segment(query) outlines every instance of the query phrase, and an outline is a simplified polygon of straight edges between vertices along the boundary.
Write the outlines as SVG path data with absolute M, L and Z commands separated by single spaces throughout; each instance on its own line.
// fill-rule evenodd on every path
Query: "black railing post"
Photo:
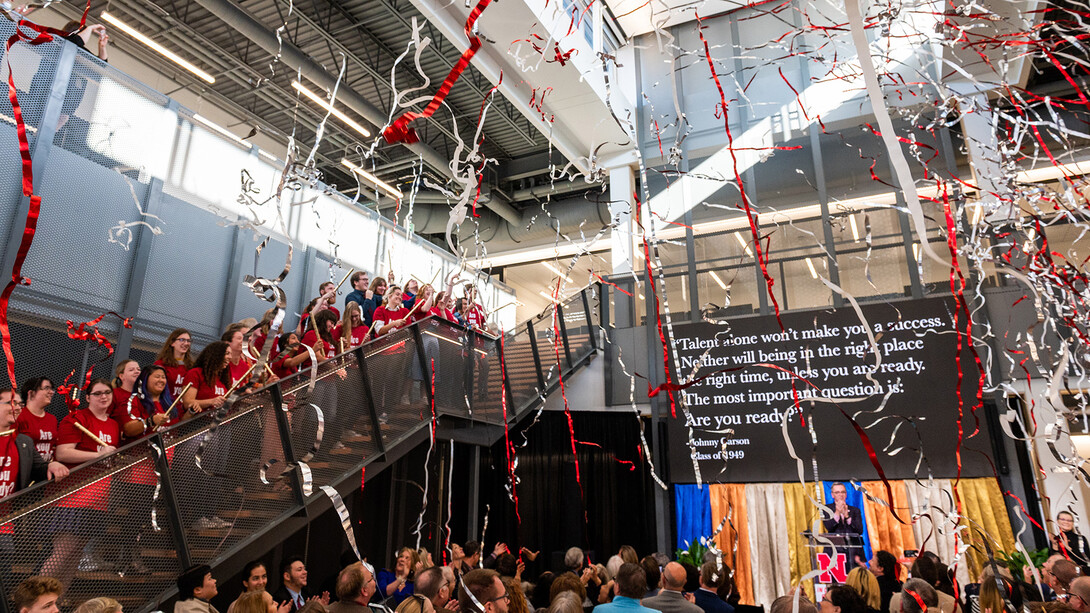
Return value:
M 592 286 L 587 286 L 581 293 L 587 325 L 588 332 L 592 349 L 596 351 L 599 348 L 597 335 L 598 331 L 594 329 L 590 302 L 587 293 Z
M 545 378 L 542 367 L 542 363 L 537 343 L 536 334 L 533 327 L 533 319 L 526 322 L 531 347 L 539 384 L 539 392 L 543 394 L 546 390 Z
M 431 364 L 429 364 L 424 351 L 422 334 L 419 329 L 422 323 L 418 322 L 410 326 L 417 348 L 417 354 L 424 378 L 422 384 L 426 391 L 426 396 L 430 406 L 434 406 L 433 392 L 431 384 L 434 376 L 431 370 Z
M 192 564 L 189 549 L 176 494 L 168 461 L 166 455 L 166 446 L 161 434 L 155 433 L 150 444 L 162 453 L 153 452 L 156 456 L 154 460 L 156 470 L 159 474 L 159 480 L 161 487 L 161 498 L 169 509 L 168 515 L 171 533 L 175 543 L 179 563 L 182 569 L 188 569 Z
M 465 331 L 463 352 L 466 357 L 464 362 L 463 377 L 463 385 L 465 396 L 466 408 L 470 416 L 473 410 L 474 402 L 475 375 L 474 368 L 476 360 L 476 332 L 468 326 Z
M 356 355 L 359 372 L 360 372 L 364 395 L 368 408 L 375 443 L 379 453 L 385 455 L 386 449 L 382 436 L 378 414 L 375 404 L 365 360 L 364 353 L 364 344 L 353 350 Z
M 285 464 L 295 467 L 296 459 L 291 438 L 291 427 L 283 403 L 282 391 L 279 383 L 269 388 L 273 408 L 276 418 Z M 296 468 L 291 471 L 290 477 L 293 489 L 296 494 L 296 501 L 305 511 L 305 497 L 301 475 L 301 471 Z
M 573 365 L 566 327 L 564 319 L 564 312 L 561 303 L 557 302 L 554 307 L 555 311 L 555 316 L 559 324 L 559 330 L 562 338 L 557 340 L 563 342 L 564 351 L 567 362 L 568 369 L 572 369 Z

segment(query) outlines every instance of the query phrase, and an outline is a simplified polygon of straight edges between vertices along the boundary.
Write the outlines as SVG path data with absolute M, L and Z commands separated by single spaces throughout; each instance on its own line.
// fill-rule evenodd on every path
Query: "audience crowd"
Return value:
M 531 613 L 745 613 L 955 613 L 1085 613 L 1090 611 L 1090 581 L 1076 565 L 1075 577 L 1070 577 L 1069 559 L 1060 554 L 1052 555 L 1039 571 L 1044 583 L 1034 584 L 1029 569 L 1016 578 L 1001 561 L 989 561 L 978 583 L 958 586 L 950 569 L 930 551 L 902 561 L 881 550 L 867 564 L 852 569 L 844 584 L 815 585 L 818 603 L 811 602 L 805 590 L 795 587 L 771 602 L 742 605 L 731 568 L 709 552 L 699 568 L 687 560 L 673 561 L 660 552 L 640 558 L 632 547 L 624 547 L 605 564 L 591 564 L 581 549 L 573 547 L 565 553 L 562 567 L 526 576 L 527 567 L 538 567 L 539 553 L 523 548 L 514 555 L 503 542 L 496 544 L 485 558 L 481 544 L 473 541 L 448 547 L 449 561 L 438 565 L 427 550 L 404 547 L 397 552 L 391 568 L 377 569 L 348 550 L 341 557 L 340 570 L 312 590 L 304 559 L 288 555 L 277 568 L 277 589 L 271 590 L 266 562 L 257 560 L 245 565 L 240 586 L 232 586 L 227 613 Z M 211 601 L 219 595 L 218 581 L 209 565 L 189 567 L 177 580 L 178 594 L 173 613 L 219 613 Z M 10 596 L 18 613 L 58 613 L 64 587 L 58 579 L 38 575 L 21 583 Z M 109 596 L 87 600 L 74 609 L 77 613 L 121 613 L 121 605 Z

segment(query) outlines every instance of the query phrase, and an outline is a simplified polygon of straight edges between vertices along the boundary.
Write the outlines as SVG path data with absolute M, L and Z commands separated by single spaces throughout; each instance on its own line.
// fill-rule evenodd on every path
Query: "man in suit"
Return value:
M 388 611 L 381 605 L 376 605 L 369 603 L 377 590 L 373 567 L 364 562 L 357 562 L 346 567 L 339 573 L 336 583 L 337 602 L 329 606 L 328 613 L 374 613 Z
M 700 573 L 700 588 L 694 593 L 695 603 L 706 613 L 734 613 L 735 608 L 718 596 L 718 591 L 724 580 L 724 572 L 717 561 L 709 561 L 702 565 Z
M 825 533 L 844 534 L 858 541 L 863 532 L 862 514 L 859 509 L 846 503 L 847 489 L 844 483 L 838 482 L 831 487 L 831 494 L 833 498 L 833 515 L 823 520 Z M 857 547 L 847 548 L 839 547 L 837 551 L 847 553 L 846 571 L 858 565 L 866 565 L 862 559 L 863 550 Z M 826 548 L 828 553 L 832 554 L 831 548 Z
M 614 585 L 616 595 L 612 602 L 599 605 L 594 609 L 595 613 L 654 613 L 653 609 L 641 605 L 640 600 L 647 591 L 647 585 L 646 572 L 641 565 L 633 563 L 624 563 L 618 570 Z
M 295 613 L 305 605 L 306 601 L 315 598 L 307 588 L 307 571 L 301 556 L 292 556 L 285 559 L 281 566 L 281 575 L 282 583 L 280 587 L 273 595 L 274 602 L 281 603 L 287 601 L 292 603 L 291 613 Z M 318 599 L 328 606 L 329 594 L 325 593 Z
M 687 574 L 685 568 L 677 562 L 669 562 L 663 570 L 661 577 L 661 584 L 662 588 L 659 594 L 650 598 L 643 598 L 642 606 L 665 613 L 704 613 L 700 607 L 686 599 L 683 590 L 687 580 Z

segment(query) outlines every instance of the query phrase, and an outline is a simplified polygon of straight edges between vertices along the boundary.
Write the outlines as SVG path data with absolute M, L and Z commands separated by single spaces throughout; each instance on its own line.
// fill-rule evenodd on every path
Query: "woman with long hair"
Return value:
M 348 302 L 341 320 L 334 330 L 333 335 L 339 351 L 344 352 L 365 342 L 368 329 L 362 318 L 362 312 L 358 303 Z
M 180 401 L 189 413 L 196 414 L 222 407 L 226 399 L 227 390 L 231 388 L 228 367 L 228 342 L 216 341 L 209 344 L 198 356 L 193 367 L 186 375 L 186 383 L 190 385 Z M 197 531 L 227 529 L 233 525 L 217 516 L 217 505 L 232 498 L 227 472 L 230 450 L 230 426 L 217 428 L 214 439 L 207 439 L 201 466 L 203 470 L 214 473 L 206 482 L 207 491 L 200 501 L 200 515 L 192 527 Z M 191 453 L 187 447 L 186 456 Z M 196 445 L 191 451 L 196 451 Z
M 373 313 L 382 304 L 384 295 L 387 291 L 388 283 L 386 279 L 377 275 L 372 281 L 368 289 L 372 293 L 372 297 L 368 299 L 361 305 L 361 313 L 365 324 L 370 328 L 373 324 Z
M 181 402 L 192 414 L 221 407 L 225 400 L 226 391 L 230 388 L 228 369 L 228 343 L 221 341 L 215 341 L 204 348 L 198 356 L 193 367 L 187 373 L 185 381 L 190 387 L 183 396 Z
M 234 323 L 227 327 L 220 340 L 228 343 L 228 377 L 230 386 L 240 386 L 244 381 L 249 379 L 250 366 L 254 363 L 245 356 L 244 348 L 245 331 L 248 327 L 240 323 Z
M 846 584 L 857 592 L 866 605 L 867 613 L 878 613 L 881 602 L 881 594 L 877 579 L 871 571 L 864 567 L 855 567 L 849 573 L 847 577 Z
M 141 373 L 141 367 L 135 360 L 127 359 L 119 363 L 115 370 L 115 376 L 113 380 L 113 401 L 111 418 L 123 426 L 123 434 L 126 439 L 136 438 L 143 434 L 142 422 L 133 425 L 132 422 L 141 420 L 141 408 L 135 389 L 136 383 Z
M 171 426 L 181 421 L 181 411 L 175 411 L 173 415 L 165 413 L 174 402 L 174 398 L 169 388 L 166 369 L 157 365 L 152 365 L 144 368 L 138 381 L 137 389 L 146 419 L 150 420 L 150 426 L 154 428 Z
M 168 376 L 168 384 L 174 397 L 178 396 L 184 386 L 185 376 L 193 366 L 193 358 L 191 354 L 192 336 L 189 331 L 183 328 L 179 328 L 172 331 L 162 346 L 154 363 L 165 368 Z

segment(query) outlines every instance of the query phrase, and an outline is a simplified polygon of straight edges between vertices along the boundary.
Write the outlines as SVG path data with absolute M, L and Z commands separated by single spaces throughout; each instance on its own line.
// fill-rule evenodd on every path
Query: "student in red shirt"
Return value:
M 170 414 L 166 412 L 174 402 L 168 382 L 166 370 L 162 366 L 153 365 L 144 368 L 138 382 L 138 391 L 141 402 L 144 419 L 148 421 L 148 433 L 159 427 L 169 427 L 180 422 L 184 413 L 178 406 L 174 407 L 174 412 Z
M 25 434 L 30 437 L 37 452 L 47 461 L 53 461 L 59 424 L 57 418 L 46 410 L 54 395 L 54 387 L 52 381 L 46 377 L 34 377 L 23 383 L 23 394 L 25 401 L 25 405 L 15 420 L 15 426 L 18 433 Z
M 305 350 L 300 353 L 296 352 L 300 345 L 299 337 L 292 330 L 279 336 L 278 346 L 281 352 L 271 357 L 281 356 L 273 362 L 271 367 L 277 377 L 281 379 L 292 376 L 298 372 L 300 364 L 304 361 L 309 361 L 309 356 Z
M 229 387 L 245 379 L 249 379 L 248 372 L 253 363 L 244 355 L 243 348 L 244 335 L 247 328 L 244 324 L 235 323 L 229 325 L 221 337 L 221 341 L 228 343 L 228 377 Z
M 275 306 L 265 312 L 257 328 L 252 334 L 247 345 L 247 356 L 253 360 L 259 359 L 265 343 L 270 333 L 270 328 L 276 312 Z M 275 352 L 275 344 L 271 351 Z M 269 355 L 276 355 L 274 353 Z
M 388 372 L 393 374 L 379 382 L 377 400 L 384 410 L 388 410 L 398 403 L 408 404 L 407 392 L 410 382 L 408 378 L 400 380 L 396 378 L 397 373 L 405 373 L 408 369 L 409 354 L 406 350 L 405 341 L 389 343 L 381 352 L 391 363 Z M 401 300 L 402 290 L 397 286 L 390 286 L 386 293 L 383 305 L 375 309 L 373 329 L 376 337 L 386 336 L 411 324 L 408 308 L 403 307 Z
M 390 286 L 387 290 L 382 303 L 374 312 L 372 328 L 376 337 L 380 337 L 391 333 L 398 329 L 405 327 L 410 323 L 408 316 L 409 310 L 402 305 L 402 289 L 397 286 Z
M 31 437 L 15 430 L 16 418 L 14 414 L 14 399 L 19 396 L 12 389 L 2 388 L 0 392 L 0 434 L 0 448 L 0 499 L 26 487 L 33 481 L 43 481 L 49 479 L 60 479 L 68 475 L 68 469 L 58 462 L 46 459 L 36 452 Z M 11 534 L 11 523 L 0 525 L 0 535 Z
M 346 307 L 341 321 L 334 329 L 332 335 L 338 346 L 338 351 L 343 352 L 362 344 L 366 339 L 368 328 L 363 322 L 361 310 L 358 303 L 350 302 Z
M 428 314 L 435 317 L 441 318 L 447 321 L 457 323 L 457 319 L 454 310 L 454 300 L 453 296 L 450 292 L 445 291 L 438 293 L 435 304 L 430 310 Z
M 484 331 L 486 327 L 486 320 L 487 316 L 484 307 L 476 302 L 477 289 L 471 282 L 464 285 L 466 304 L 464 317 L 468 326 L 479 331 Z
M 431 365 L 433 361 L 438 369 L 438 340 L 429 333 L 420 335 L 425 355 L 425 364 L 428 368 L 426 377 L 419 359 L 415 354 L 410 357 L 413 383 L 410 393 L 412 400 L 424 400 L 427 396 L 427 388 L 431 383 Z M 438 297 L 430 283 L 421 287 L 416 299 L 418 304 L 410 310 L 412 314 L 411 319 L 414 323 L 427 318 L 435 307 Z
M 319 365 L 335 357 L 337 353 L 333 331 L 337 323 L 332 311 L 322 310 L 313 319 L 314 328 L 307 331 L 297 352 L 297 356 L 306 356 L 300 364 L 300 369 L 308 369 L 310 365 L 310 356 L 303 345 L 312 348 Z M 345 447 L 339 438 L 344 425 L 338 420 L 338 396 L 335 382 L 331 376 L 327 376 L 317 381 L 309 400 L 322 410 L 326 425 L 326 435 L 332 440 L 330 451 L 334 452 Z M 343 369 L 339 369 L 338 375 L 342 380 L 346 376 Z M 319 370 L 319 375 L 328 374 L 329 370 Z
M 135 387 L 141 372 L 139 364 L 133 359 L 121 361 L 115 370 L 115 377 L 113 381 L 113 403 L 110 417 L 122 426 L 122 433 L 126 439 L 137 438 L 143 434 L 142 411 Z
M 311 300 L 305 309 L 296 331 L 297 333 L 302 334 L 308 327 L 308 319 L 313 316 L 318 312 L 326 310 L 330 310 L 334 316 L 334 320 L 339 320 L 341 316 L 340 311 L 334 306 L 336 301 L 336 286 L 331 282 L 324 282 L 319 289 L 319 296 Z
M 188 330 L 180 328 L 172 331 L 161 348 L 154 363 L 165 368 L 168 376 L 168 384 L 171 389 L 172 396 L 177 397 L 184 386 L 184 379 L 186 374 L 193 366 L 193 359 L 191 355 L 192 337 Z
M 193 368 L 186 373 L 185 382 L 191 385 L 184 395 L 181 402 L 189 412 L 200 413 L 206 410 L 219 408 L 224 404 L 226 391 L 230 388 L 228 369 L 228 343 L 221 341 L 211 343 L 198 355 Z
M 195 414 L 220 408 L 226 400 L 225 396 L 230 386 L 228 367 L 228 342 L 216 341 L 206 346 L 198 356 L 192 369 L 186 374 L 185 382 L 191 386 L 183 396 L 181 402 L 189 413 Z M 224 465 L 230 455 L 230 425 L 221 425 L 210 440 L 206 441 L 205 452 L 208 456 L 202 458 L 202 469 L 215 474 L 204 481 L 205 495 L 196 505 L 200 515 L 192 527 L 196 530 L 225 529 L 233 525 L 217 516 L 217 505 L 234 497 Z M 198 446 L 194 445 L 191 452 L 196 452 Z M 217 453 L 210 453 L 214 447 Z
M 82 550 L 88 539 L 87 533 L 92 527 L 98 530 L 105 521 L 110 493 L 111 477 L 107 476 L 91 483 L 56 502 L 57 514 L 49 529 L 54 533 L 52 554 L 43 564 L 40 574 L 57 578 L 66 585 L 71 582 Z M 70 467 L 100 459 L 115 451 L 120 439 L 120 425 L 109 417 L 114 390 L 108 380 L 99 378 L 91 381 L 86 389 L 87 407 L 72 412 L 60 422 L 56 453 L 57 460 Z M 76 427 L 77 422 L 95 435 L 104 445 L 93 439 Z

